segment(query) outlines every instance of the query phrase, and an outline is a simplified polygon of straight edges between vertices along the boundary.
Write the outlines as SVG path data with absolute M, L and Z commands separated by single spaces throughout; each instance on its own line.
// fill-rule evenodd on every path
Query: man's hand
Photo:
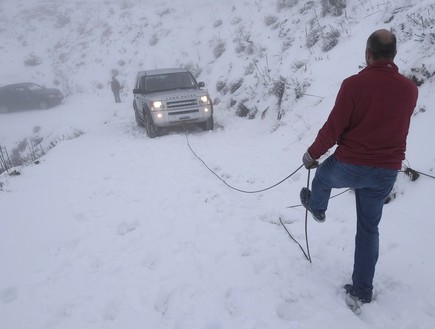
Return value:
M 306 169 L 313 169 L 318 167 L 319 165 L 318 161 L 312 158 L 308 151 L 303 155 L 303 156 L 302 160 L 304 165 Z

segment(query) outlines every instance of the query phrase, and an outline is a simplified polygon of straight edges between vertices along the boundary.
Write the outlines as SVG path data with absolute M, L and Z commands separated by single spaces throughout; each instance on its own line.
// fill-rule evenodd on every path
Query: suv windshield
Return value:
M 162 74 L 143 77 L 143 84 L 141 89 L 145 90 L 148 93 L 168 90 L 181 89 L 196 89 L 197 87 L 196 83 L 192 76 L 187 72 L 181 72 L 177 73 Z

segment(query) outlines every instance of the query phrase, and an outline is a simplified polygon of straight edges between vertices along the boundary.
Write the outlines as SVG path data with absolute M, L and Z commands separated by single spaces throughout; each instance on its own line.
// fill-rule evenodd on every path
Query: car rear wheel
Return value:
M 3 113 L 8 113 L 9 111 L 8 107 L 5 105 L 0 105 L 0 113 L 5 114 Z
M 40 109 L 48 109 L 48 107 L 49 107 L 47 102 L 45 101 L 40 101 L 39 106 Z
M 159 129 L 149 117 L 145 115 L 145 127 L 147 134 L 149 138 L 154 138 L 159 136 Z

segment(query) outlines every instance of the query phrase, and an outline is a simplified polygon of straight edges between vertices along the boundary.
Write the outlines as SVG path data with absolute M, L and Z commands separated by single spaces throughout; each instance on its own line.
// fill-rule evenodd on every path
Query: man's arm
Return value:
M 338 142 L 339 139 L 349 125 L 354 106 L 354 102 L 350 88 L 345 80 L 342 84 L 337 96 L 334 106 L 327 120 L 319 131 L 314 143 L 308 148 L 309 155 L 315 160 L 319 158 Z

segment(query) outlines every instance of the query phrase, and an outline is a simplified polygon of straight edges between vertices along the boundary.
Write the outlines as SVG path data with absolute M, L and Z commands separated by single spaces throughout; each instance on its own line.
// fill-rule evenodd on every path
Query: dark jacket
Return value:
M 401 169 L 402 161 L 405 157 L 406 141 L 410 123 L 410 119 L 416 105 L 418 94 L 417 86 L 410 80 L 400 74 L 396 65 L 391 61 L 380 61 L 372 64 L 359 73 L 344 80 L 337 96 L 335 104 L 326 122 L 319 132 L 313 144 L 309 147 L 308 151 L 313 158 L 317 159 L 333 146 L 338 144 L 335 154 L 338 160 L 347 163 L 393 169 Z
M 111 82 L 111 86 L 112 92 L 119 92 L 121 88 L 119 81 L 115 78 L 113 78 Z

